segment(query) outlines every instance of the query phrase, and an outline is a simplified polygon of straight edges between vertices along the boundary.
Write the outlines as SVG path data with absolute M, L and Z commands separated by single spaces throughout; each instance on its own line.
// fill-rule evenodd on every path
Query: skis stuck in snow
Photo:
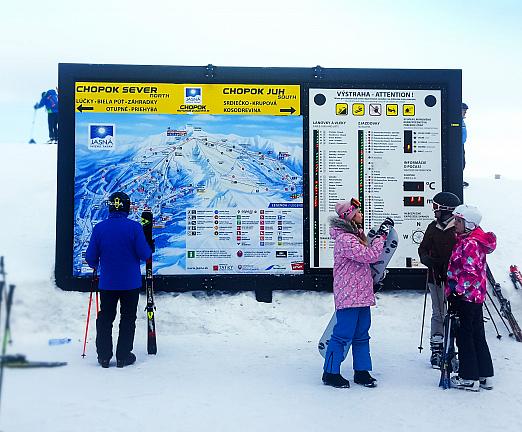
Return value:
M 493 296 L 496 297 L 500 304 L 500 311 L 501 317 L 506 319 L 512 332 L 509 336 L 514 336 L 518 342 L 522 342 L 522 331 L 512 312 L 510 302 L 502 295 L 501 285 L 497 283 L 488 265 L 486 268 L 487 277 L 488 281 L 492 288 Z M 492 302 L 496 309 L 495 303 L 491 297 Z
M 458 365 L 457 354 L 455 350 L 455 336 L 456 328 L 459 324 L 458 317 L 454 311 L 447 311 L 444 321 L 444 333 L 443 352 L 440 365 L 441 377 L 439 383 L 439 387 L 446 389 L 451 388 L 451 383 L 450 376 L 452 372 L 458 372 Z
M 147 350 L 148 354 L 156 354 L 157 352 L 156 334 L 155 323 L 155 310 L 153 286 L 153 279 L 152 256 L 146 261 L 145 291 L 146 291 L 147 304 L 145 309 L 147 314 Z M 152 211 L 143 211 L 141 215 L 141 221 L 146 239 L 153 252 L 155 248 L 152 235 L 153 215 Z

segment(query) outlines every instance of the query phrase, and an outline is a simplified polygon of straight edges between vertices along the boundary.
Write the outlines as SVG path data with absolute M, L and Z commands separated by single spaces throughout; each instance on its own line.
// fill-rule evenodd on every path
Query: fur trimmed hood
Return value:
M 359 236 L 359 230 L 358 228 L 353 222 L 342 219 L 338 217 L 331 217 L 329 221 L 332 228 L 337 228 L 344 232 L 352 234 Z

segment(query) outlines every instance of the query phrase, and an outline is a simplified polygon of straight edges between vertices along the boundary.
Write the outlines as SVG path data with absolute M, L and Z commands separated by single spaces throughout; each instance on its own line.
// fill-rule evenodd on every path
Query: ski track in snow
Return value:
M 56 146 L 2 145 L 0 163 L 0 201 L 4 210 L 0 215 L 0 254 L 5 256 L 8 283 L 16 284 L 12 316 L 12 342 L 7 353 L 25 353 L 30 360 L 65 360 L 70 364 L 58 369 L 22 370 L 4 369 L 0 426 L 2 431 L 141 431 L 146 430 L 211 431 L 313 431 L 343 427 L 379 431 L 442 430 L 451 429 L 520 431 L 522 424 L 520 383 L 522 376 L 522 345 L 509 338 L 496 313 L 494 318 L 503 336 L 499 341 L 490 322 L 485 325 L 496 373 L 494 390 L 475 393 L 438 389 L 439 372 L 428 367 L 430 302 L 428 300 L 422 354 L 418 350 L 424 291 L 409 290 L 379 293 L 378 306 L 372 309 L 371 345 L 374 370 L 379 386 L 373 390 L 354 385 L 348 390 L 329 388 L 321 384 L 322 360 L 315 345 L 332 314 L 333 301 L 331 293 L 275 292 L 273 304 L 257 303 L 251 291 L 230 295 L 157 293 L 158 356 L 146 356 L 145 297 L 140 298 L 135 345 L 137 364 L 128 368 L 103 370 L 97 366 L 94 342 L 94 319 L 91 323 L 86 358 L 81 357 L 88 293 L 64 292 L 53 285 L 56 190 Z M 520 197 L 521 181 L 472 178 L 465 192 L 466 202 L 477 204 L 484 214 L 482 226 L 498 235 L 498 249 L 488 260 L 505 296 L 510 299 L 515 316 L 522 325 L 522 292 L 515 291 L 507 275 L 509 264 L 522 264 L 519 248 L 522 235 L 509 220 L 522 212 L 522 202 L 506 200 L 499 206 L 502 197 Z M 48 347 L 48 338 L 71 337 L 72 343 Z M 352 381 L 350 354 L 343 366 L 343 374 Z

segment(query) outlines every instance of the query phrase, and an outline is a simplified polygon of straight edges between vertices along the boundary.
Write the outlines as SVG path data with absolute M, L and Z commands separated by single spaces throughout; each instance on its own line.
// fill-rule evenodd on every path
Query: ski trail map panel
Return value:
M 421 267 L 416 250 L 423 236 L 423 230 L 433 218 L 431 204 L 433 196 L 442 189 L 441 138 L 441 90 L 397 89 L 323 89 L 311 88 L 309 92 L 309 145 L 310 198 L 310 269 L 332 268 L 333 262 L 333 242 L 329 235 L 328 218 L 334 214 L 335 204 L 339 201 L 356 197 L 361 201 L 365 219 L 365 232 L 374 225 L 379 224 L 389 215 L 393 220 L 401 242 L 390 263 L 390 268 Z
M 144 209 L 154 213 L 155 254 L 154 273 L 162 275 L 219 274 L 303 274 L 303 127 L 300 109 L 300 85 L 198 84 L 75 82 L 75 155 L 73 275 L 82 277 L 90 273 L 84 255 L 94 225 L 107 217 L 106 201 L 110 193 L 120 190 L 128 194 L 132 201 L 130 218 L 137 220 Z
M 386 239 L 383 251 L 378 259 L 375 263 L 370 265 L 374 284 L 377 284 L 383 280 L 386 275 L 386 268 L 393 256 L 398 246 L 399 240 L 397 231 L 392 227 Z M 336 314 L 334 310 L 333 315 L 329 322 L 318 343 L 318 351 L 324 359 L 328 343 L 333 333 L 333 329 L 336 323 Z M 373 240 L 378 229 L 378 225 L 367 234 L 370 241 Z M 346 346 L 344 352 L 344 357 L 345 359 L 351 346 Z

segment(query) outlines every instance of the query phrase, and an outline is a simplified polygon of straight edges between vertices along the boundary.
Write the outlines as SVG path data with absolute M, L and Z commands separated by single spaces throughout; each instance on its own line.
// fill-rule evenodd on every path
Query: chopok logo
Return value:
M 115 148 L 115 124 L 89 124 L 88 129 L 88 148 L 91 150 L 111 150 Z
M 184 98 L 184 103 L 187 104 L 202 104 L 202 88 L 200 87 L 185 87 Z

